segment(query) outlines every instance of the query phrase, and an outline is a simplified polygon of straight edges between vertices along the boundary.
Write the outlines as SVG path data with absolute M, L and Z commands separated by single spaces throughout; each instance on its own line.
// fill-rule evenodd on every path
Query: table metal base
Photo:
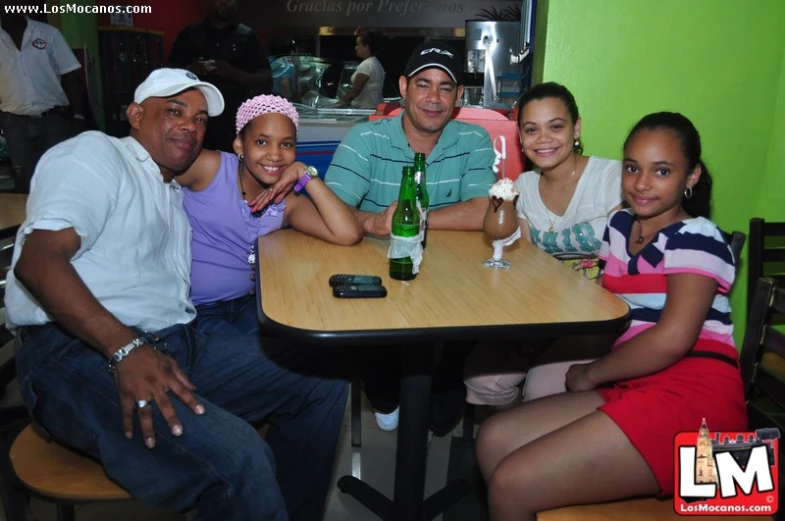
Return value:
M 428 428 L 430 415 L 431 385 L 433 365 L 433 345 L 419 345 L 403 346 L 403 373 L 400 400 L 400 418 L 397 440 L 394 499 L 390 499 L 360 480 L 352 476 L 344 476 L 338 480 L 338 487 L 343 493 L 348 493 L 385 521 L 430 521 L 471 492 L 471 485 L 465 480 L 455 481 L 426 499 L 423 498 L 426 466 Z
M 423 521 L 429 521 L 446 511 L 450 507 L 471 493 L 471 486 L 468 481 L 461 479 L 449 484 L 425 500 L 420 499 L 419 504 L 405 505 L 393 501 L 363 481 L 352 476 L 342 476 L 338 482 L 338 488 L 343 492 L 349 494 L 378 516 L 382 521 L 393 521 L 407 519 L 419 519 Z M 420 510 L 419 518 L 407 518 L 400 512 L 404 510 Z

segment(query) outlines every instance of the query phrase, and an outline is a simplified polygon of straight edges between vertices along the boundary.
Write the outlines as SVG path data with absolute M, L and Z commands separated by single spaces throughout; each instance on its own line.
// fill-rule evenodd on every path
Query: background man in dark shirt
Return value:
M 272 77 L 266 53 L 250 27 L 233 22 L 239 7 L 237 0 L 209 0 L 208 17 L 204 20 L 191 24 L 180 32 L 175 41 L 168 61 L 170 66 L 186 68 L 201 78 L 217 86 L 224 96 L 226 108 L 219 117 L 212 118 L 203 144 L 203 148 L 230 151 L 235 134 L 235 116 L 240 104 L 247 99 L 259 94 L 268 94 L 272 92 Z

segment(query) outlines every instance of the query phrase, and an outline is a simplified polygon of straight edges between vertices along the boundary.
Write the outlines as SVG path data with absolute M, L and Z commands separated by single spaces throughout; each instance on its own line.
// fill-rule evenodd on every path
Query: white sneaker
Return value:
M 380 412 L 374 412 L 377 424 L 381 430 L 388 431 L 393 431 L 398 428 L 399 420 L 399 408 L 396 408 L 394 411 L 388 414 L 378 413 Z

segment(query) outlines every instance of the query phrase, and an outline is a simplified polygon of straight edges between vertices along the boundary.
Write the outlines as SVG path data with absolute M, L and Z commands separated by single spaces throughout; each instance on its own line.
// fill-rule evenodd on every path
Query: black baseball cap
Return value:
M 404 75 L 408 78 L 425 69 L 435 67 L 440 68 L 446 72 L 458 85 L 462 84 L 463 67 L 463 63 L 460 57 L 453 47 L 441 42 L 431 41 L 420 44 L 412 53 L 408 61 L 404 70 Z

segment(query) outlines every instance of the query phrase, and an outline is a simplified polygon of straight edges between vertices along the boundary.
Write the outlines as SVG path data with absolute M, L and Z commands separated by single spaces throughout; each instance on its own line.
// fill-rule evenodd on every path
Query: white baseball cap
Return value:
M 140 104 L 149 97 L 170 97 L 187 89 L 196 88 L 204 95 L 208 106 L 208 114 L 212 117 L 220 115 L 223 111 L 225 105 L 223 97 L 218 88 L 209 83 L 201 81 L 194 73 L 183 69 L 167 68 L 161 68 L 153 71 L 136 89 L 134 95 L 134 102 Z

